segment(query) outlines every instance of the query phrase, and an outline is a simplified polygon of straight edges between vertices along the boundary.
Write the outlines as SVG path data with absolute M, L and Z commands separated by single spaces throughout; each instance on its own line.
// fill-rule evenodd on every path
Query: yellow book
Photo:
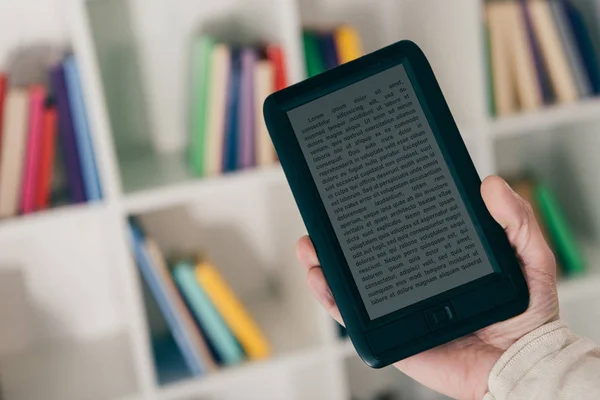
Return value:
M 207 262 L 200 262 L 196 268 L 196 278 L 226 323 L 241 345 L 250 360 L 255 360 L 267 357 L 270 353 L 270 347 L 265 337 L 245 308 L 235 295 L 229 286 L 214 267 L 214 266 Z
M 334 33 L 335 40 L 339 64 L 343 64 L 358 58 L 362 56 L 363 54 L 362 44 L 358 33 L 356 29 L 348 25 L 344 25 L 336 29 Z

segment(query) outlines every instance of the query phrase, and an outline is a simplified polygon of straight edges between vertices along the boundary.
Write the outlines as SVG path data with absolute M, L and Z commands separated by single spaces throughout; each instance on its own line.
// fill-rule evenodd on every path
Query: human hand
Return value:
M 481 194 L 488 209 L 493 217 L 503 228 L 520 262 L 530 293 L 530 303 L 526 312 L 511 319 L 494 324 L 474 333 L 408 358 L 394 364 L 398 369 L 419 382 L 443 394 L 460 399 L 482 399 L 487 391 L 487 380 L 492 368 L 505 350 L 523 336 L 541 326 L 558 318 L 558 299 L 556 287 L 556 265 L 554 257 L 543 237 L 530 205 L 520 197 L 500 177 L 492 176 L 485 179 L 481 186 Z M 297 255 L 300 262 L 307 270 L 307 284 L 318 301 L 336 321 L 343 324 L 339 311 L 326 281 L 314 248 L 308 236 L 300 238 L 297 244 Z

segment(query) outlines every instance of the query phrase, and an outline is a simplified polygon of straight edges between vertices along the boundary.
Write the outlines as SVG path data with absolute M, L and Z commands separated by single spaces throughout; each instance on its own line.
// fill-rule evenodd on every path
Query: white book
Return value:
M 207 119 L 206 144 L 205 148 L 207 152 L 205 156 L 206 164 L 206 175 L 211 176 L 217 175 L 223 171 L 224 136 L 226 113 L 226 106 L 228 91 L 228 84 L 230 72 L 231 58 L 229 47 L 224 44 L 219 44 L 214 47 L 211 57 L 211 72 L 208 99 Z
M 25 154 L 27 134 L 28 102 L 28 92 L 24 89 L 9 89 L 6 96 L 4 105 L 3 140 L 0 158 L 0 218 L 4 218 L 17 215 L 19 210 L 19 205 L 25 162 Z
M 256 159 L 258 166 L 267 166 L 272 165 L 275 160 L 275 151 L 265 123 L 263 112 L 263 104 L 268 95 L 272 93 L 274 88 L 274 68 L 272 62 L 268 60 L 261 60 L 256 64 L 254 72 L 255 117 Z

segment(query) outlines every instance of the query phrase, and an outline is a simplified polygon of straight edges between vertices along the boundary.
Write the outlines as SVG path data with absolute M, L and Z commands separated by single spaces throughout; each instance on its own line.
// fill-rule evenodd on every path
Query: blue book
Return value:
M 86 197 L 88 201 L 96 201 L 101 200 L 102 195 L 93 146 L 90 134 L 89 123 L 85 105 L 78 67 L 72 54 L 63 63 L 65 73 L 66 83 L 76 139 L 78 155 L 80 160 L 81 170 Z
M 320 51 L 325 65 L 326 70 L 328 70 L 337 67 L 339 63 L 336 46 L 335 38 L 333 32 L 325 32 L 319 33 L 317 35 Z
M 136 262 L 143 278 L 151 292 L 164 318 L 183 357 L 188 368 L 193 375 L 201 375 L 205 370 L 201 356 L 196 352 L 189 332 L 186 332 L 182 316 L 177 313 L 173 299 L 169 296 L 166 283 L 162 280 L 156 266 L 146 248 L 144 235 L 139 227 L 134 223 L 130 223 L 130 237 Z
M 172 272 L 174 280 L 186 301 L 190 306 L 192 312 L 198 322 L 203 328 L 207 338 L 213 345 L 225 365 L 232 365 L 241 362 L 244 358 L 244 354 L 236 339 L 212 303 L 210 299 L 198 282 L 195 275 L 194 266 L 189 261 L 182 261 L 176 265 Z
M 595 50 L 589 29 L 586 25 L 582 13 L 569 1 L 565 0 L 561 0 L 565 12 L 568 19 L 580 53 L 584 62 L 584 66 L 595 94 L 600 94 L 600 69 L 598 63 L 598 56 Z
M 241 49 L 231 49 L 231 55 L 230 78 L 228 88 L 226 108 L 225 119 L 225 132 L 223 152 L 224 152 L 223 163 L 223 172 L 230 172 L 237 169 L 238 159 L 238 153 L 239 137 L 238 132 L 239 128 L 238 113 L 240 89 L 242 75 L 241 62 Z

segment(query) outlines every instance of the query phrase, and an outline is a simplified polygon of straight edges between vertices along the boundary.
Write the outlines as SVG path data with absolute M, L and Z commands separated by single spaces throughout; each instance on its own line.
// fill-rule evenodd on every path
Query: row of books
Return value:
M 504 116 L 519 111 L 535 110 L 552 103 L 567 103 L 600 93 L 600 69 L 598 65 L 598 53 L 594 46 L 594 36 L 581 11 L 569 0 L 493 0 L 486 3 L 486 22 L 489 52 L 491 109 L 493 115 Z
M 155 241 L 144 233 L 139 221 L 130 219 L 130 233 L 136 262 L 143 278 L 162 314 L 187 368 L 187 372 L 194 376 L 212 372 L 220 366 L 231 366 L 246 360 L 258 360 L 270 356 L 270 346 L 262 331 L 218 271 L 216 267 L 206 260 L 181 259 L 168 263 Z
M 342 25 L 333 30 L 313 29 L 307 29 L 303 30 L 303 41 L 305 57 L 307 76 L 311 77 L 342 64 L 358 58 L 363 55 L 363 49 L 359 34 L 354 27 L 347 25 Z
M 508 180 L 511 186 L 518 194 L 532 205 L 534 213 L 546 240 L 552 249 L 557 259 L 558 269 L 566 277 L 578 275 L 585 272 L 585 259 L 580 249 L 566 217 L 558 201 L 553 192 L 547 185 L 528 176 Z
M 274 91 L 282 89 L 288 84 L 287 79 L 284 53 L 280 47 L 272 44 L 265 46 L 234 46 L 219 42 L 208 36 L 200 36 L 195 39 L 192 51 L 192 61 L 189 160 L 193 174 L 200 176 L 209 176 L 237 170 L 273 164 L 277 159 L 262 114 L 262 105 L 267 96 Z
M 95 159 L 78 67 L 73 56 L 68 56 L 50 71 L 49 88 L 42 84 L 35 84 L 28 87 L 11 87 L 10 82 L 10 75 L 0 73 L 0 218 L 30 213 L 50 207 L 53 187 L 55 164 L 59 162 L 63 163 L 71 202 L 75 203 L 100 200 L 102 195 Z M 60 149 L 55 148 L 57 140 L 61 145 Z

